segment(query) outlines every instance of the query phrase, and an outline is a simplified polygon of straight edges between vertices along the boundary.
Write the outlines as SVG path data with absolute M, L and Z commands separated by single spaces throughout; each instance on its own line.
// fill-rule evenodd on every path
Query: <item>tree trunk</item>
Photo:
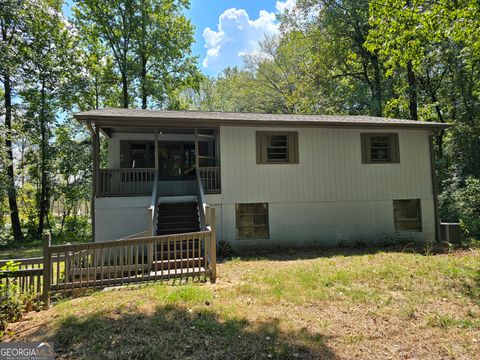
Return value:
M 4 92 L 5 114 L 5 119 L 6 133 L 5 142 L 8 161 L 7 171 L 8 181 L 8 197 L 10 212 L 10 216 L 13 235 L 16 242 L 20 242 L 24 240 L 24 238 L 21 230 L 21 226 L 19 218 L 18 204 L 17 203 L 14 171 L 12 141 L 12 112 L 11 89 L 10 78 L 9 74 L 6 74 L 4 80 Z
M 145 0 L 141 0 L 141 12 L 142 16 L 141 21 L 141 34 L 139 54 L 141 65 L 140 81 L 141 83 L 141 91 L 142 109 L 147 109 L 148 94 L 147 85 L 147 65 L 148 57 L 146 51 L 147 24 L 148 20 L 147 11 L 146 7 Z
M 95 92 L 95 109 L 98 110 L 99 108 L 99 83 L 97 76 L 95 76 L 94 84 Z
M 431 97 L 432 101 L 435 105 L 435 111 L 436 111 L 439 122 L 444 123 L 444 120 L 442 112 L 440 106 L 439 106 L 436 94 L 433 92 L 431 92 Z M 438 158 L 442 160 L 443 154 L 443 142 L 444 130 L 441 130 L 437 137 L 438 154 Z
M 47 148 L 47 132 L 45 114 L 46 99 L 45 98 L 45 79 L 42 79 L 41 92 L 40 126 L 41 134 L 40 157 L 41 185 L 39 209 L 37 236 L 41 237 L 45 227 L 45 220 L 47 213 L 48 209 L 47 196 L 47 188 L 48 184 L 46 164 Z
M 372 63 L 374 71 L 373 88 L 372 94 L 373 96 L 373 115 L 376 116 L 381 117 L 383 113 L 382 104 L 382 100 L 381 77 L 380 67 L 377 55 L 372 55 Z
M 128 81 L 127 76 L 124 71 L 122 74 L 122 86 L 123 104 L 123 108 L 127 108 L 129 107 L 128 90 Z
M 418 120 L 418 112 L 417 97 L 417 93 L 416 78 L 413 69 L 412 63 L 410 60 L 407 64 L 407 75 L 408 87 L 409 105 L 410 119 L 414 120 Z
M 144 55 L 142 53 L 141 60 L 141 91 L 142 105 L 142 109 L 147 109 L 147 102 L 148 98 L 147 91 L 147 71 L 146 69 L 147 65 L 147 61 Z

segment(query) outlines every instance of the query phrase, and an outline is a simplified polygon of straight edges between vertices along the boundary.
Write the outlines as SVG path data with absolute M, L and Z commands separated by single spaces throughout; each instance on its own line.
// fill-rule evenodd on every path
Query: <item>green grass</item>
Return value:
M 21 243 L 17 243 L 11 242 L 4 244 L 0 244 L 0 260 L 5 259 L 14 259 L 23 258 L 38 257 L 43 255 L 43 244 L 41 240 L 30 240 Z M 52 244 L 81 243 L 89 242 L 91 240 L 88 238 L 79 238 L 71 236 L 66 237 L 62 237 L 60 240 L 54 237 L 52 240 Z
M 435 315 L 428 319 L 428 323 L 430 326 L 444 328 L 446 329 L 452 327 L 456 327 L 466 329 L 480 329 L 480 320 L 476 319 L 468 318 L 457 318 L 453 316 L 447 315 Z
M 236 358 L 255 359 L 318 359 L 376 358 L 379 354 L 386 358 L 470 358 L 480 350 L 480 255 L 477 250 L 429 256 L 392 250 L 362 253 L 358 251 L 347 252 L 334 249 L 327 251 L 313 249 L 302 252 L 277 253 L 267 257 L 236 259 L 218 265 L 218 283 L 154 284 L 96 292 L 80 298 L 61 300 L 49 310 L 30 315 L 28 321 L 11 327 L 11 340 L 53 341 L 58 355 L 68 358 L 125 359 L 133 358 L 184 359 Z

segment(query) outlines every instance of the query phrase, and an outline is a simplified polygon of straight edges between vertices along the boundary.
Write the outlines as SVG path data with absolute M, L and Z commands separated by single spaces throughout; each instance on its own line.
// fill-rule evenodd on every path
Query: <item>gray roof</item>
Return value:
M 424 129 L 445 129 L 449 124 L 368 116 L 324 115 L 271 114 L 255 113 L 214 112 L 194 111 L 148 110 L 138 109 L 106 108 L 102 109 L 77 113 L 73 116 L 81 122 L 89 121 L 96 122 L 101 125 L 112 126 L 119 124 L 137 126 L 152 126 L 159 125 L 182 126 L 216 126 L 221 125 L 262 126 L 310 126 L 315 127 L 319 126 L 350 127 L 400 127 Z

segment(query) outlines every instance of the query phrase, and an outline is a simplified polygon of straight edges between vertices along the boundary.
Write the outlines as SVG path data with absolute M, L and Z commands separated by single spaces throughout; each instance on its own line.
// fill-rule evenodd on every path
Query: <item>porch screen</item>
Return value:
M 268 209 L 268 203 L 251 203 L 249 204 L 236 204 L 236 219 L 237 239 L 269 239 Z
M 126 140 L 120 142 L 120 160 L 121 168 L 155 168 L 155 149 L 154 142 L 150 141 L 130 141 Z

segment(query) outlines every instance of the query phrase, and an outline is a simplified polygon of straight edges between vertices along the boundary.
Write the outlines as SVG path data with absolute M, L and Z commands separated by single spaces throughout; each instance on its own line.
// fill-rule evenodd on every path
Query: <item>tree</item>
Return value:
M 176 89 L 188 87 L 197 88 L 200 77 L 196 64 L 197 58 L 190 55 L 190 46 L 194 42 L 193 33 L 193 27 L 190 22 L 181 12 L 189 6 L 189 1 L 183 0 L 140 0 L 139 7 L 139 26 L 135 37 L 136 57 L 140 61 L 138 74 L 140 86 L 139 92 L 141 100 L 141 108 L 146 109 L 149 105 L 149 100 L 156 101 L 158 105 L 163 106 L 168 99 L 172 100 L 172 94 L 176 94 Z
M 121 78 L 122 100 L 122 107 L 128 108 L 133 95 L 130 89 L 134 69 L 133 46 L 133 41 L 138 25 L 138 19 L 136 12 L 135 0 L 88 0 L 84 1 L 76 1 L 73 10 L 75 17 L 75 21 L 81 33 L 94 34 L 108 47 L 112 54 Z
M 324 88 L 328 96 L 332 96 L 331 102 L 337 102 L 339 96 L 344 97 L 345 110 L 350 113 L 365 113 L 375 116 L 382 116 L 386 85 L 383 81 L 383 69 L 377 51 L 366 48 L 365 43 L 371 27 L 368 21 L 369 11 L 369 0 L 364 0 L 298 0 L 297 5 L 299 12 L 290 13 L 285 16 L 303 17 L 301 30 L 309 41 L 312 50 L 311 69 L 307 72 L 316 76 L 315 83 L 319 86 Z
M 51 128 L 59 110 L 67 107 L 62 96 L 70 74 L 75 73 L 73 64 L 77 55 L 69 25 L 61 14 L 61 3 L 56 1 L 44 1 L 30 5 L 28 17 L 29 31 L 25 39 L 25 45 L 28 50 L 26 54 L 27 61 L 23 70 L 23 84 L 20 94 L 22 98 L 25 115 L 32 133 L 37 135 L 32 138 L 32 143 L 38 146 L 38 171 L 40 179 L 38 197 L 38 224 L 37 235 L 41 236 L 44 230 L 49 208 L 52 155 L 52 150 L 50 146 L 51 134 Z
M 84 31 L 78 41 L 78 47 L 81 49 L 78 60 L 78 67 L 83 70 L 71 75 L 70 95 L 75 106 L 83 111 L 105 107 L 117 107 L 121 106 L 121 88 L 116 85 L 121 81 L 118 75 L 115 71 L 115 61 L 108 49 L 99 39 L 96 33 Z
M 304 67 L 301 60 L 305 58 L 306 48 L 304 45 L 304 39 L 301 33 L 292 31 L 281 37 L 265 37 L 259 44 L 259 49 L 253 53 L 245 55 L 246 68 L 250 70 L 254 75 L 254 83 L 263 100 L 259 105 L 262 111 L 270 113 L 295 113 L 301 111 L 302 99 L 306 96 L 302 92 L 302 82 L 305 78 Z
M 57 128 L 55 132 L 55 159 L 52 167 L 54 170 L 55 191 L 52 195 L 54 198 L 63 203 L 63 212 L 58 236 L 61 236 L 64 228 L 65 220 L 72 212 L 75 219 L 77 214 L 74 210 L 80 202 L 90 202 L 92 181 L 91 180 L 92 176 L 91 157 L 91 138 L 81 125 L 72 120 L 66 122 Z
M 183 92 L 183 96 L 186 98 L 185 102 L 189 103 L 189 107 L 195 109 L 205 111 L 249 112 L 262 112 L 262 105 L 264 102 L 264 97 L 258 89 L 254 76 L 250 71 L 235 67 L 223 69 L 225 70 L 215 78 L 206 78 L 201 82 L 199 91 L 195 91 L 191 89 Z
M 4 138 L 6 157 L 7 189 L 12 229 L 15 241 L 23 241 L 23 236 L 20 221 L 17 200 L 17 194 L 15 184 L 15 178 L 13 148 L 13 126 L 12 128 L 13 114 L 12 94 L 13 92 L 14 80 L 19 71 L 20 64 L 23 64 L 22 34 L 25 30 L 26 24 L 25 13 L 27 6 L 23 3 L 12 0 L 3 1 L 0 10 L 0 30 L 1 34 L 0 53 L 0 78 L 3 84 L 3 97 L 4 103 L 3 112 L 5 124 Z
M 122 106 L 127 108 L 140 97 L 142 108 L 148 108 L 150 99 L 161 106 L 166 105 L 178 88 L 189 86 L 195 88 L 200 78 L 196 64 L 197 58 L 190 55 L 190 48 L 193 41 L 193 27 L 181 12 L 190 4 L 188 0 L 108 0 L 104 1 L 95 0 L 77 1 L 74 9 L 75 21 L 80 31 L 83 36 L 96 36 L 112 56 L 116 68 L 120 75 L 122 94 Z

